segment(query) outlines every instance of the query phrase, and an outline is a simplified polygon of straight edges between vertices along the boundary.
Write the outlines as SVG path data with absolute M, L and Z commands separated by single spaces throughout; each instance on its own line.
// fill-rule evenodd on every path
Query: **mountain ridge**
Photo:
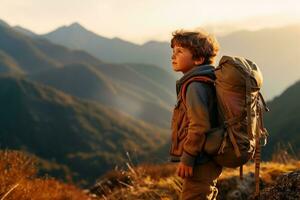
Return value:
M 1 126 L 1 148 L 22 149 L 35 154 L 41 158 L 50 160 L 55 159 L 56 163 L 66 165 L 74 173 L 79 173 L 74 178 L 78 180 L 85 180 L 91 184 L 95 178 L 111 168 L 116 164 L 122 165 L 126 158 L 126 152 L 137 155 L 141 160 L 146 159 L 152 159 L 149 153 L 154 149 L 159 147 L 165 142 L 168 137 L 167 131 L 133 118 L 125 113 L 103 106 L 94 102 L 85 100 L 68 95 L 52 87 L 28 80 L 21 76 L 17 77 L 12 75 L 0 75 L 0 105 L 2 112 L 6 114 L 0 116 Z

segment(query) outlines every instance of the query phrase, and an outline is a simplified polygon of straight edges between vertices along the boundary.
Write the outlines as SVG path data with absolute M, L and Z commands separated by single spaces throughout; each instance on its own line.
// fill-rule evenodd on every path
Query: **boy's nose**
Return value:
M 171 57 L 172 60 L 175 59 L 175 55 L 173 53 Z

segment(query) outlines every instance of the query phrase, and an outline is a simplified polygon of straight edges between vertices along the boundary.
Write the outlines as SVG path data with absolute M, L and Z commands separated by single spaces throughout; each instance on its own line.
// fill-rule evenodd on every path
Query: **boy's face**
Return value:
M 189 49 L 175 45 L 173 49 L 172 58 L 172 66 L 174 71 L 180 71 L 183 73 L 185 73 L 191 69 L 195 64 L 195 62 L 192 57 L 192 54 Z

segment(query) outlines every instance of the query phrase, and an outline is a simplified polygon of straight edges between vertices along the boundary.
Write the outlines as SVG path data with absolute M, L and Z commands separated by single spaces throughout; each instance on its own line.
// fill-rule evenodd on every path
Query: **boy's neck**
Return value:
M 191 71 L 198 67 L 202 67 L 201 66 L 206 64 L 198 64 L 200 65 L 195 65 L 188 70 L 188 71 L 182 73 L 185 75 Z

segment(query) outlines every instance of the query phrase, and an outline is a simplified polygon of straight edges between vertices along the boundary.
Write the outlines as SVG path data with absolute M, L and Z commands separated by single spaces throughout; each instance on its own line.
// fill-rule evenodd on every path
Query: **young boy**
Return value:
M 208 130 L 215 127 L 219 124 L 216 100 L 215 88 L 211 83 L 195 81 L 189 83 L 186 88 L 185 97 L 181 95 L 181 91 L 182 87 L 191 77 L 201 75 L 214 80 L 215 76 L 213 70 L 214 68 L 213 63 L 219 49 L 219 45 L 215 38 L 204 31 L 198 31 L 192 32 L 180 30 L 174 32 L 171 42 L 171 48 L 173 49 L 172 62 L 173 70 L 185 74 L 176 82 L 177 102 L 174 108 L 171 125 L 172 129 L 172 142 L 170 150 L 170 161 L 175 162 L 179 162 L 176 173 L 183 179 L 183 185 L 180 199 L 185 200 L 216 199 L 218 192 L 216 187 L 217 179 L 220 175 L 222 171 L 222 167 L 216 163 L 202 150 L 205 142 L 205 135 Z

